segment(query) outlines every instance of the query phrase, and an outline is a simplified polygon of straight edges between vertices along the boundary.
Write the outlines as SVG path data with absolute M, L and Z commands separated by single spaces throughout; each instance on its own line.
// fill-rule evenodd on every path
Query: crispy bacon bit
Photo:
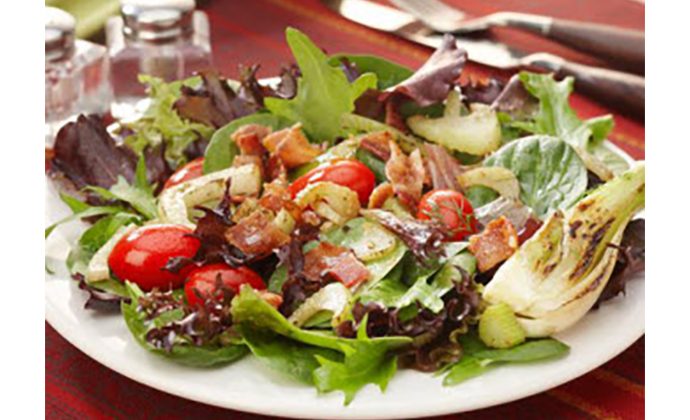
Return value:
M 461 191 L 457 178 L 464 170 L 460 164 L 444 147 L 427 143 L 424 145 L 426 156 L 426 167 L 430 176 L 433 189 L 451 189 L 457 191 Z
M 330 277 L 342 283 L 349 288 L 355 286 L 368 279 L 370 273 L 368 269 L 357 259 L 352 251 L 346 248 L 323 242 L 310 251 L 305 255 L 304 266 L 304 274 L 307 279 L 314 281 L 318 281 L 326 277 Z
M 381 208 L 385 202 L 385 201 L 394 196 L 394 190 L 392 185 L 388 182 L 384 182 L 376 187 L 372 192 L 368 204 L 368 208 Z
M 239 128 L 233 133 L 231 137 L 240 150 L 242 155 L 247 155 L 262 156 L 267 152 L 262 143 L 262 140 L 272 132 L 272 128 L 256 124 L 247 124 Z
M 270 153 L 278 156 L 287 169 L 293 168 L 303 164 L 309 162 L 322 152 L 319 148 L 309 143 L 308 139 L 303 134 L 301 128 L 301 124 L 296 124 L 290 128 L 284 129 L 273 133 L 269 135 L 262 140 L 263 145 L 268 149 Z
M 481 233 L 470 237 L 469 251 L 476 257 L 480 272 L 486 272 L 507 259 L 518 249 L 518 238 L 516 230 L 506 217 L 503 216 L 490 222 Z
M 243 219 L 241 224 L 234 225 L 225 232 L 225 237 L 228 242 L 237 248 L 245 255 L 258 256 L 267 256 L 275 249 L 286 244 L 289 240 L 289 236 L 277 227 L 270 219 L 269 215 L 262 211 L 255 211 L 254 213 Z
M 361 148 L 368 151 L 380 159 L 385 162 L 390 158 L 391 152 L 389 144 L 393 139 L 392 134 L 388 131 L 381 131 L 377 132 L 371 133 L 362 138 L 360 144 Z
M 283 182 L 279 180 L 276 180 L 271 183 L 264 186 L 264 193 L 259 201 L 259 205 L 266 209 L 270 210 L 277 214 L 281 210 L 286 210 L 292 216 L 294 220 L 299 220 L 301 216 L 302 211 L 297 204 L 293 202 L 290 195 Z
M 280 295 L 263 290 L 264 291 L 258 291 L 259 297 L 269 304 L 277 309 L 279 308 L 283 301 L 283 299 Z
M 267 179 L 274 180 L 280 180 L 287 181 L 287 169 L 285 165 L 279 157 L 275 155 L 270 155 L 265 163 L 265 169 L 264 171 L 267 176 Z
M 403 153 L 395 142 L 390 142 L 391 156 L 387 162 L 385 168 L 386 176 L 391 183 L 396 194 L 400 198 L 401 202 L 410 208 L 416 208 L 417 203 L 421 196 L 425 174 L 426 173 L 419 149 L 416 149 L 408 156 Z

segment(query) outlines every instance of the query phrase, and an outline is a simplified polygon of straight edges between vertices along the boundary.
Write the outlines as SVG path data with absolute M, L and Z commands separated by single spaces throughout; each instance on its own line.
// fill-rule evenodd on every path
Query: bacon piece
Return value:
M 376 208 L 381 208 L 385 202 L 385 201 L 394 196 L 394 190 L 392 185 L 388 182 L 384 182 L 376 187 L 372 192 L 369 199 L 368 206 L 369 209 Z
M 388 131 L 381 131 L 377 132 L 371 133 L 362 138 L 360 142 L 360 147 L 363 149 L 368 151 L 385 162 L 390 158 L 391 152 L 389 144 L 393 139 L 392 134 Z
M 259 297 L 269 304 L 277 309 L 283 303 L 283 299 L 280 295 L 270 292 L 263 290 L 259 290 L 261 291 L 257 291 Z
M 470 243 L 468 248 L 472 254 L 476 257 L 480 272 L 486 272 L 507 259 L 518 249 L 518 238 L 516 230 L 506 217 L 502 216 L 500 218 L 492 220 L 481 233 L 470 237 Z
M 297 204 L 293 202 L 289 193 L 284 183 L 280 180 L 274 180 L 273 182 L 264 185 L 264 193 L 259 201 L 259 205 L 277 214 L 280 210 L 284 209 L 290 213 L 294 220 L 299 220 L 301 216 L 302 211 Z
M 287 182 L 287 169 L 285 165 L 280 158 L 276 155 L 270 155 L 265 163 L 265 169 L 264 169 L 268 179 L 273 180 L 281 180 Z
M 412 209 L 416 208 L 417 203 L 421 196 L 424 181 L 426 173 L 419 149 L 415 149 L 409 156 L 405 155 L 400 149 L 396 143 L 391 141 L 390 143 L 391 155 L 385 166 L 385 172 L 388 179 L 391 183 L 396 194 L 400 199 L 402 203 Z
M 426 167 L 429 172 L 433 189 L 451 189 L 457 191 L 462 191 L 456 177 L 465 172 L 460 164 L 444 147 L 427 143 L 424 146 L 426 154 Z
M 242 222 L 229 228 L 225 233 L 226 240 L 247 256 L 267 256 L 275 249 L 288 243 L 290 239 L 288 235 L 278 228 L 270 219 L 266 212 L 260 211 L 256 211 L 243 219 Z
M 311 144 L 302 132 L 300 123 L 293 126 L 273 133 L 269 135 L 262 140 L 263 145 L 268 149 L 270 153 L 278 156 L 287 169 L 293 168 L 303 164 L 309 162 L 321 153 L 321 149 Z
M 240 150 L 241 154 L 246 155 L 263 156 L 267 151 L 261 141 L 272 132 L 271 128 L 256 124 L 247 124 L 239 128 L 233 133 L 231 137 Z
M 370 274 L 368 269 L 357 259 L 352 251 L 346 248 L 330 244 L 322 241 L 317 247 L 311 250 L 305 255 L 304 266 L 304 274 L 307 279 L 314 281 L 319 281 L 324 278 L 330 277 L 342 283 L 349 288 L 355 286 L 368 279 Z

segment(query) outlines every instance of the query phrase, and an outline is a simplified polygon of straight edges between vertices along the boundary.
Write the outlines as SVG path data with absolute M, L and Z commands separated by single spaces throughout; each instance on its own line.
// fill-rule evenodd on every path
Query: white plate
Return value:
M 391 381 L 385 394 L 371 384 L 364 388 L 349 406 L 344 407 L 341 393 L 318 395 L 315 389 L 295 382 L 264 366 L 251 356 L 226 367 L 210 369 L 195 369 L 177 365 L 161 357 L 153 355 L 137 345 L 119 315 L 107 316 L 83 309 L 85 295 L 68 276 L 64 263 L 70 244 L 74 242 L 84 225 L 73 223 L 56 230 L 46 243 L 46 264 L 55 271 L 55 275 L 46 275 L 46 320 L 66 339 L 93 359 L 133 380 L 177 396 L 221 407 L 269 415 L 303 418 L 406 418 L 439 415 L 477 409 L 508 402 L 539 393 L 569 381 L 594 369 L 623 351 L 644 334 L 644 273 L 630 282 L 625 296 L 615 298 L 589 314 L 572 328 L 557 336 L 571 347 L 570 355 L 559 360 L 518 366 L 505 366 L 453 387 L 442 387 L 441 378 L 410 370 L 399 371 Z M 46 193 L 46 224 L 69 214 L 67 207 L 61 203 L 53 186 L 47 182 Z

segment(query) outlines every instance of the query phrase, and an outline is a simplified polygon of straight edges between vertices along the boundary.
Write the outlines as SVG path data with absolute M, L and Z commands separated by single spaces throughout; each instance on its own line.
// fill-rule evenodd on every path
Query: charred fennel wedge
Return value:
M 645 168 L 643 163 L 602 185 L 565 212 L 556 211 L 533 237 L 526 241 L 516 253 L 503 264 L 485 290 L 483 297 L 491 303 L 505 302 L 513 309 L 528 337 L 542 337 L 564 330 L 576 322 L 590 310 L 606 285 L 615 264 L 618 250 L 608 244 L 620 245 L 623 232 L 630 218 L 645 205 Z

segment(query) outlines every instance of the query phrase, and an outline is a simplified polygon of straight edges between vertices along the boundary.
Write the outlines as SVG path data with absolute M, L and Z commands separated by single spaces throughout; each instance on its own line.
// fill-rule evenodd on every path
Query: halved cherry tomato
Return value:
M 459 192 L 452 190 L 432 190 L 423 196 L 420 201 L 418 207 L 417 218 L 421 220 L 426 220 L 433 219 L 443 224 L 446 229 L 449 240 L 454 241 L 459 241 L 469 235 L 478 232 L 478 223 L 474 215 L 473 209 L 469 201 Z
M 361 204 L 365 205 L 375 186 L 375 175 L 367 166 L 356 160 L 344 159 L 335 162 L 327 166 L 318 167 L 310 171 L 293 182 L 288 188 L 293 198 L 308 185 L 318 182 L 327 181 L 346 187 L 357 193 Z
M 166 189 L 187 181 L 197 178 L 203 175 L 204 158 L 200 157 L 188 163 L 179 169 L 174 173 L 168 179 L 164 185 L 164 189 Z
M 148 291 L 154 288 L 166 289 L 182 287 L 187 274 L 191 269 L 183 269 L 177 274 L 163 269 L 172 257 L 185 257 L 190 258 L 195 255 L 200 245 L 199 240 L 189 235 L 194 232 L 188 227 L 177 225 L 149 225 L 134 230 L 119 240 L 109 255 L 108 264 L 112 273 L 121 281 L 130 281 L 136 284 L 143 290 Z
M 239 291 L 241 285 L 248 284 L 254 289 L 259 290 L 265 290 L 266 286 L 262 278 L 256 273 L 250 269 L 243 266 L 235 268 L 229 266 L 223 263 L 217 263 L 204 266 L 196 269 L 189 273 L 187 281 L 185 285 L 185 295 L 188 303 L 193 306 L 199 305 L 203 303 L 205 299 L 212 297 L 219 300 L 223 295 L 217 292 L 217 279 L 220 278 L 223 286 L 235 292 Z

